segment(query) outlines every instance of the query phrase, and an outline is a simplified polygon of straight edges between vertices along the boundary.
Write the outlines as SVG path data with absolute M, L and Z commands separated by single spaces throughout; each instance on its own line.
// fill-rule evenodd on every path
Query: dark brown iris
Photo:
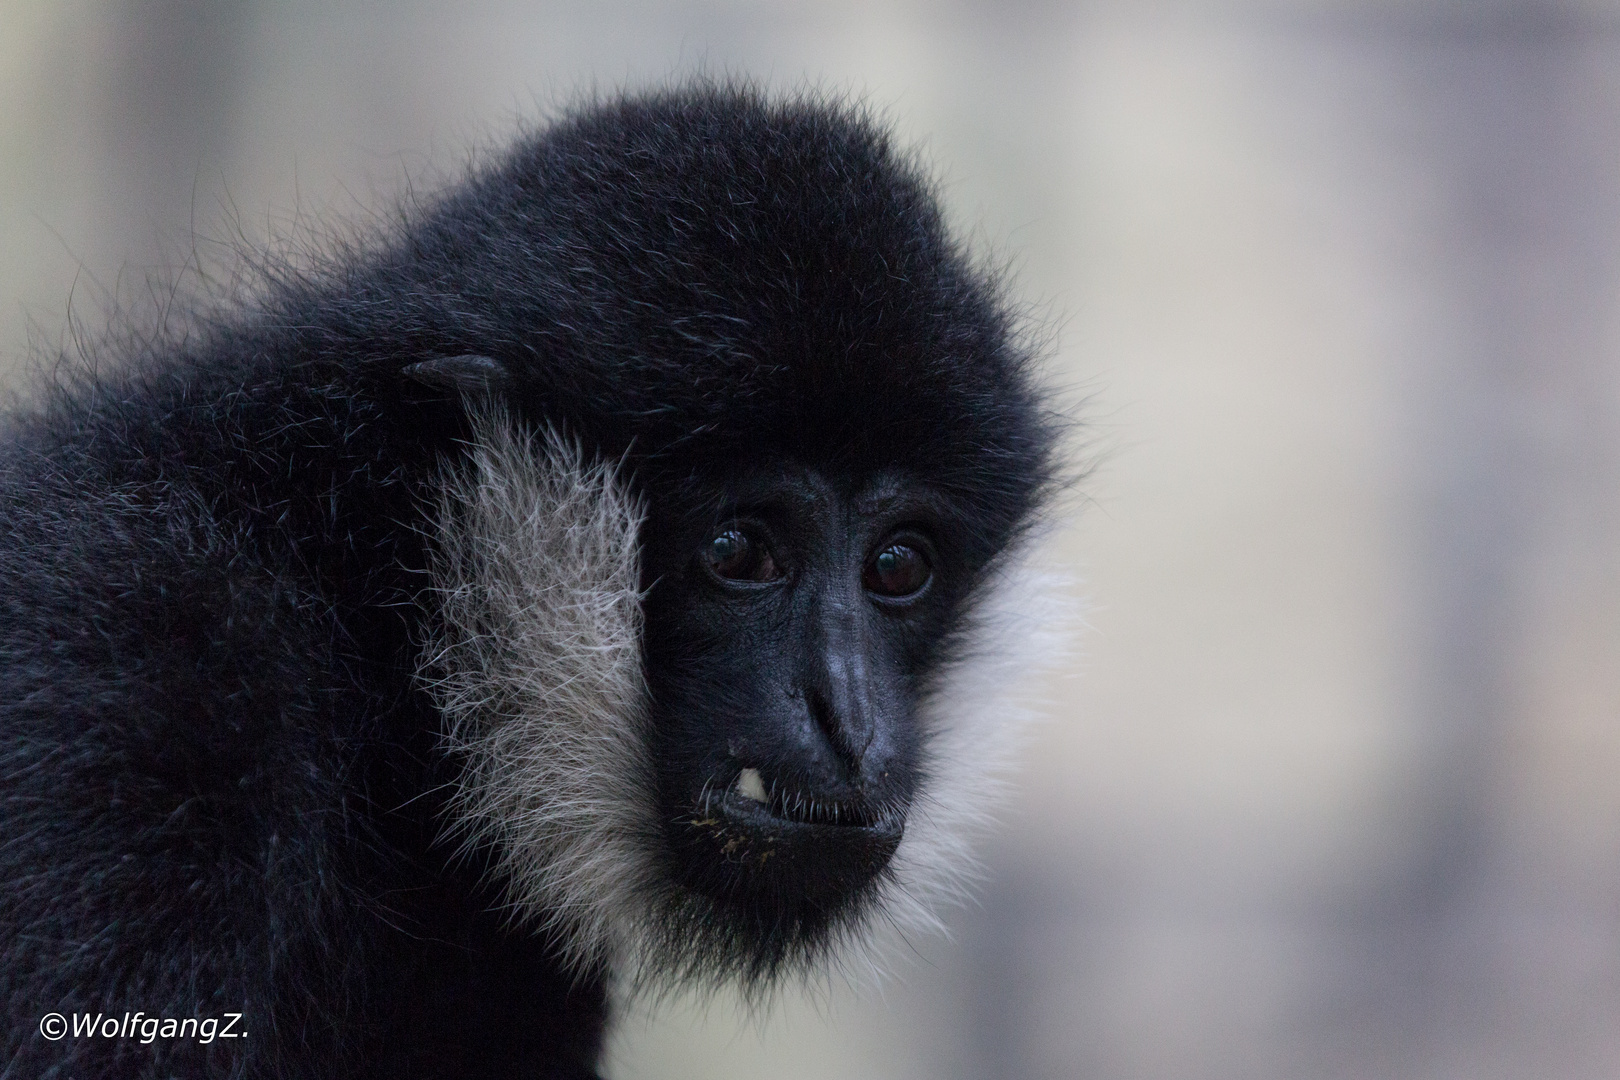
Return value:
M 722 580 L 745 582 L 768 582 L 782 576 L 765 544 L 741 529 L 730 528 L 711 538 L 704 550 L 704 557 L 711 571 Z
M 868 562 L 862 574 L 862 584 L 871 593 L 888 598 L 905 598 L 920 592 L 930 581 L 932 570 L 927 558 L 918 548 L 902 543 L 893 543 L 878 551 Z

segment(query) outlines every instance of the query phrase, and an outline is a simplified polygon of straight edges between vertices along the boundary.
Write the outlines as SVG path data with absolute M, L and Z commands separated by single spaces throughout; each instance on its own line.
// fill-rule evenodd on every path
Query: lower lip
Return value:
M 773 812 L 768 804 L 754 800 L 731 790 L 721 801 L 720 810 L 736 825 L 754 830 L 781 833 L 815 833 L 830 837 L 845 833 L 852 839 L 858 838 L 875 840 L 900 833 L 900 822 L 882 819 L 869 824 L 834 824 L 806 822 L 784 817 Z

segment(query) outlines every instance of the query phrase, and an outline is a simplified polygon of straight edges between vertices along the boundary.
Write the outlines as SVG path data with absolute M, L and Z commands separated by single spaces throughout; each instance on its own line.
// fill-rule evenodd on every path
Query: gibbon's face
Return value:
M 945 500 L 893 473 L 837 482 L 812 469 L 791 466 L 731 479 L 701 511 L 669 511 L 655 496 L 644 532 L 646 666 L 652 697 L 659 807 L 673 878 L 707 897 L 746 929 L 751 918 L 763 920 L 758 931 L 783 946 L 811 939 L 861 897 L 885 867 L 900 841 L 918 779 L 921 736 L 915 721 L 916 703 L 959 595 L 959 556 L 948 544 L 954 530 Z

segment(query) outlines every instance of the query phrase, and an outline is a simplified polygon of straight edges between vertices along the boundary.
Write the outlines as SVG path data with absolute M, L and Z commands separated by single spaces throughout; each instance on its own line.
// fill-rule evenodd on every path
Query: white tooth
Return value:
M 758 770 L 751 768 L 743 768 L 740 773 L 736 785 L 737 792 L 747 798 L 762 803 L 767 801 L 767 794 Z

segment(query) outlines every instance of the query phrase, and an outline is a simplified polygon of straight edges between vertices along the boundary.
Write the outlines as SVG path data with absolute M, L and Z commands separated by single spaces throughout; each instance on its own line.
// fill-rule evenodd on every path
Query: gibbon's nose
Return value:
M 812 717 L 841 763 L 854 779 L 858 776 L 875 734 L 875 709 L 868 692 L 869 673 L 863 656 L 846 654 L 828 656 L 821 686 L 811 686 L 806 695 Z
M 826 626 L 823 649 L 806 688 L 805 699 L 810 715 L 835 760 L 833 772 L 839 780 L 861 786 L 884 774 L 893 755 L 892 729 L 900 702 L 870 661 L 869 646 L 855 619 L 839 619 Z

